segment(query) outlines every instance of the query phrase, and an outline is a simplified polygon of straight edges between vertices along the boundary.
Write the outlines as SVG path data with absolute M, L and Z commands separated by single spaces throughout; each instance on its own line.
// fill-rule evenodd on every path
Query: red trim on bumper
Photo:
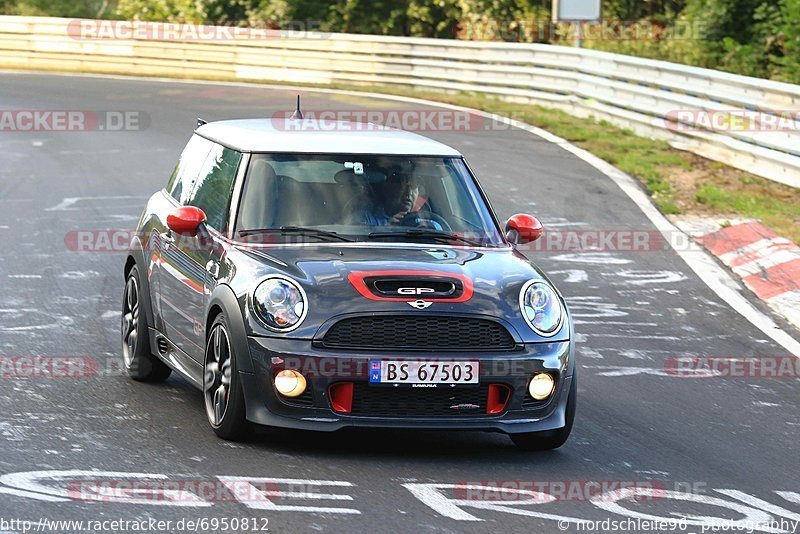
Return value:
M 341 413 L 349 413 L 352 411 L 353 393 L 354 386 L 352 382 L 340 382 L 329 386 L 328 391 L 331 406 L 334 411 Z
M 511 389 L 509 386 L 502 384 L 489 384 L 486 413 L 490 415 L 499 414 L 505 411 L 507 405 L 511 397 Z

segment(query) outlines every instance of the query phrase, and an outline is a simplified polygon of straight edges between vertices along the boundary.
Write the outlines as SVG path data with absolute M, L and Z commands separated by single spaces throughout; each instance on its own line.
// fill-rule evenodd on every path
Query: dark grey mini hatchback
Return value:
M 463 156 L 453 148 L 416 134 L 360 123 L 316 124 L 311 120 L 291 129 L 265 118 L 201 123 L 189 141 L 167 185 L 149 199 L 137 227 L 126 262 L 122 323 L 122 352 L 127 372 L 138 381 L 164 380 L 174 370 L 203 392 L 209 426 L 223 439 L 238 439 L 254 424 L 320 431 L 359 427 L 496 431 L 508 434 L 519 447 L 537 451 L 561 446 L 570 434 L 576 410 L 576 381 L 573 325 L 565 301 L 546 276 L 517 249 L 541 236 L 542 228 L 535 217 L 518 213 L 501 226 Z

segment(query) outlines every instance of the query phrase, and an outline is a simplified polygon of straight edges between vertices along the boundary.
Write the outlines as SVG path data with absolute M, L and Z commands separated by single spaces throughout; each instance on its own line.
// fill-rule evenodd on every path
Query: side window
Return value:
M 198 173 L 194 189 L 191 194 L 187 204 L 200 208 L 205 212 L 208 226 L 223 232 L 229 208 L 231 193 L 237 170 L 241 157 L 241 153 L 214 143 L 209 153 Z
M 183 205 L 187 204 L 188 199 L 199 171 L 214 143 L 194 134 L 183 151 L 170 179 L 166 189 L 170 195 Z

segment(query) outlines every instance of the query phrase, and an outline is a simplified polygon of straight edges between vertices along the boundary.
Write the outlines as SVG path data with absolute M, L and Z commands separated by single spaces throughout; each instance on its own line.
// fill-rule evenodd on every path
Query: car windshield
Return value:
M 504 242 L 485 202 L 463 160 L 455 157 L 359 155 L 255 154 L 250 159 L 237 217 L 236 238 L 252 242 L 296 242 L 347 241 L 447 243 L 458 245 L 501 246 Z

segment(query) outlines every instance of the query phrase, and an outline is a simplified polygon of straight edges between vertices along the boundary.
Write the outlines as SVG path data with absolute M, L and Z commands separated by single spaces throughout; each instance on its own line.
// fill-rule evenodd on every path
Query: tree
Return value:
M 550 8 L 551 0 L 459 0 L 460 14 L 458 36 L 463 39 L 522 42 L 546 42 L 553 38 L 550 32 Z
M 0 0 L 0 13 L 18 15 L 43 16 L 55 16 L 73 18 L 104 18 L 113 14 L 115 6 L 110 0 Z
M 119 0 L 117 12 L 120 17 L 127 20 L 141 20 L 159 22 L 163 21 L 176 22 L 199 23 L 205 21 L 207 17 L 205 0 Z
M 687 0 L 603 0 L 602 4 L 603 12 L 603 18 L 608 19 L 616 19 L 624 21 L 630 21 L 648 18 L 672 18 L 684 9 Z
M 776 60 L 780 67 L 776 74 L 776 78 L 793 83 L 800 83 L 800 0 L 782 0 L 781 4 L 782 22 L 783 50 L 783 56 Z
M 705 39 L 712 42 L 721 42 L 724 38 L 729 38 L 739 43 L 748 43 L 752 40 L 755 29 L 754 22 L 755 13 L 762 4 L 769 5 L 776 4 L 776 0 L 687 0 L 686 13 L 690 19 L 702 21 L 705 28 Z

